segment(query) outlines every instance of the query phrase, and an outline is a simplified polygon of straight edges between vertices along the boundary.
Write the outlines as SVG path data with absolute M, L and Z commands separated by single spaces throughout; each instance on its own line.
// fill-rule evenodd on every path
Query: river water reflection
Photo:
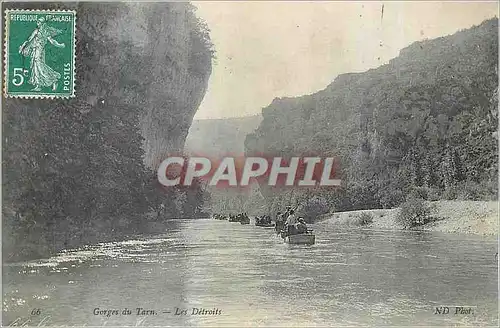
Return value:
M 324 225 L 313 226 L 317 235 L 317 243 L 312 246 L 290 246 L 274 235 L 272 229 L 214 220 L 177 220 L 169 230 L 163 234 L 115 243 L 106 243 L 63 252 L 49 259 L 25 263 L 9 264 L 3 267 L 4 325 L 13 325 L 162 326 L 294 326 L 445 325 L 496 326 L 498 322 L 498 286 L 497 263 L 494 255 L 497 251 L 497 239 L 430 233 L 359 230 L 327 231 Z M 220 315 L 192 315 L 192 308 L 211 310 Z M 473 314 L 456 314 L 454 306 L 472 307 Z M 434 314 L 437 306 L 450 306 L 450 314 Z M 137 307 L 154 311 L 154 315 L 137 316 Z M 93 314 L 96 310 L 118 310 L 109 316 Z M 30 315 L 32 309 L 40 309 L 41 315 Z M 132 310 L 130 315 L 121 314 L 125 308 Z M 185 309 L 188 315 L 174 315 Z

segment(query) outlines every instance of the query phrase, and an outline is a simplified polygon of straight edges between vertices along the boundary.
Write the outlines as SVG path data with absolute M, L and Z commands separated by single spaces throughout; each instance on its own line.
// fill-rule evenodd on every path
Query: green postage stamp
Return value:
M 4 92 L 6 97 L 35 98 L 65 98 L 74 97 L 75 89 L 75 46 L 76 12 L 63 10 L 12 10 L 6 10 L 5 20 L 4 59 Z

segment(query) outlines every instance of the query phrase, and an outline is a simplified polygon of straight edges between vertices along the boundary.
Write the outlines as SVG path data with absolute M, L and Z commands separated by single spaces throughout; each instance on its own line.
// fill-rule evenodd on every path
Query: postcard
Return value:
M 498 327 L 498 180 L 498 2 L 322 1 L 222 1 L 34 2 L 2 1 L 2 327 L 138 327 Z

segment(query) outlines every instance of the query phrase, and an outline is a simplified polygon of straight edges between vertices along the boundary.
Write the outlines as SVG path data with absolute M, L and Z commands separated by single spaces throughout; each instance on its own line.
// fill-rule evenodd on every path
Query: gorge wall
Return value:
M 44 9 L 71 9 L 77 11 L 76 79 L 76 97 L 68 100 L 30 99 L 3 99 L 3 212 L 4 260 L 9 261 L 19 258 L 43 256 L 59 249 L 141 232 L 147 212 L 155 211 L 162 202 L 171 216 L 181 215 L 180 211 L 196 204 L 174 204 L 173 199 L 181 192 L 171 191 L 162 194 L 158 192 L 154 169 L 168 152 L 181 152 L 193 117 L 204 95 L 211 70 L 213 51 L 206 26 L 195 15 L 194 7 L 188 3 L 91 3 L 16 3 L 15 8 Z M 3 10 L 14 7 L 12 3 L 3 3 Z
M 497 95 L 498 49 L 498 22 L 496 18 L 449 36 L 417 42 L 401 50 L 400 55 L 381 67 L 364 72 L 340 75 L 326 88 L 314 94 L 295 98 L 277 98 L 262 111 L 263 120 L 256 132 L 246 137 L 246 153 L 261 152 L 291 156 L 313 151 L 323 156 L 337 156 L 340 162 L 342 187 L 335 190 L 279 191 L 260 186 L 267 201 L 268 209 L 273 212 L 291 202 L 296 203 L 313 196 L 322 197 L 330 209 L 345 210 L 393 207 L 403 202 L 408 194 L 416 192 L 426 199 L 491 199 L 497 196 L 498 132 Z

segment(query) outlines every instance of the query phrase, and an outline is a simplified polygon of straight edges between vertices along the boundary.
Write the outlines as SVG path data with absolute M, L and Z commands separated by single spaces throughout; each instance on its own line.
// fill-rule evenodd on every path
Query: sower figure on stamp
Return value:
M 60 43 L 53 39 L 53 37 L 61 33 L 62 31 L 47 25 L 44 18 L 40 17 L 37 22 L 38 27 L 34 30 L 29 38 L 20 46 L 19 51 L 20 54 L 26 57 L 31 57 L 31 62 L 30 66 L 31 72 L 31 76 L 28 82 L 36 87 L 31 91 L 41 91 L 41 87 L 47 87 L 52 86 L 52 90 L 55 91 L 57 87 L 57 81 L 61 78 L 61 74 L 57 72 L 47 65 L 45 61 L 45 48 L 47 41 L 56 47 L 61 48 L 65 47 L 65 43 Z

